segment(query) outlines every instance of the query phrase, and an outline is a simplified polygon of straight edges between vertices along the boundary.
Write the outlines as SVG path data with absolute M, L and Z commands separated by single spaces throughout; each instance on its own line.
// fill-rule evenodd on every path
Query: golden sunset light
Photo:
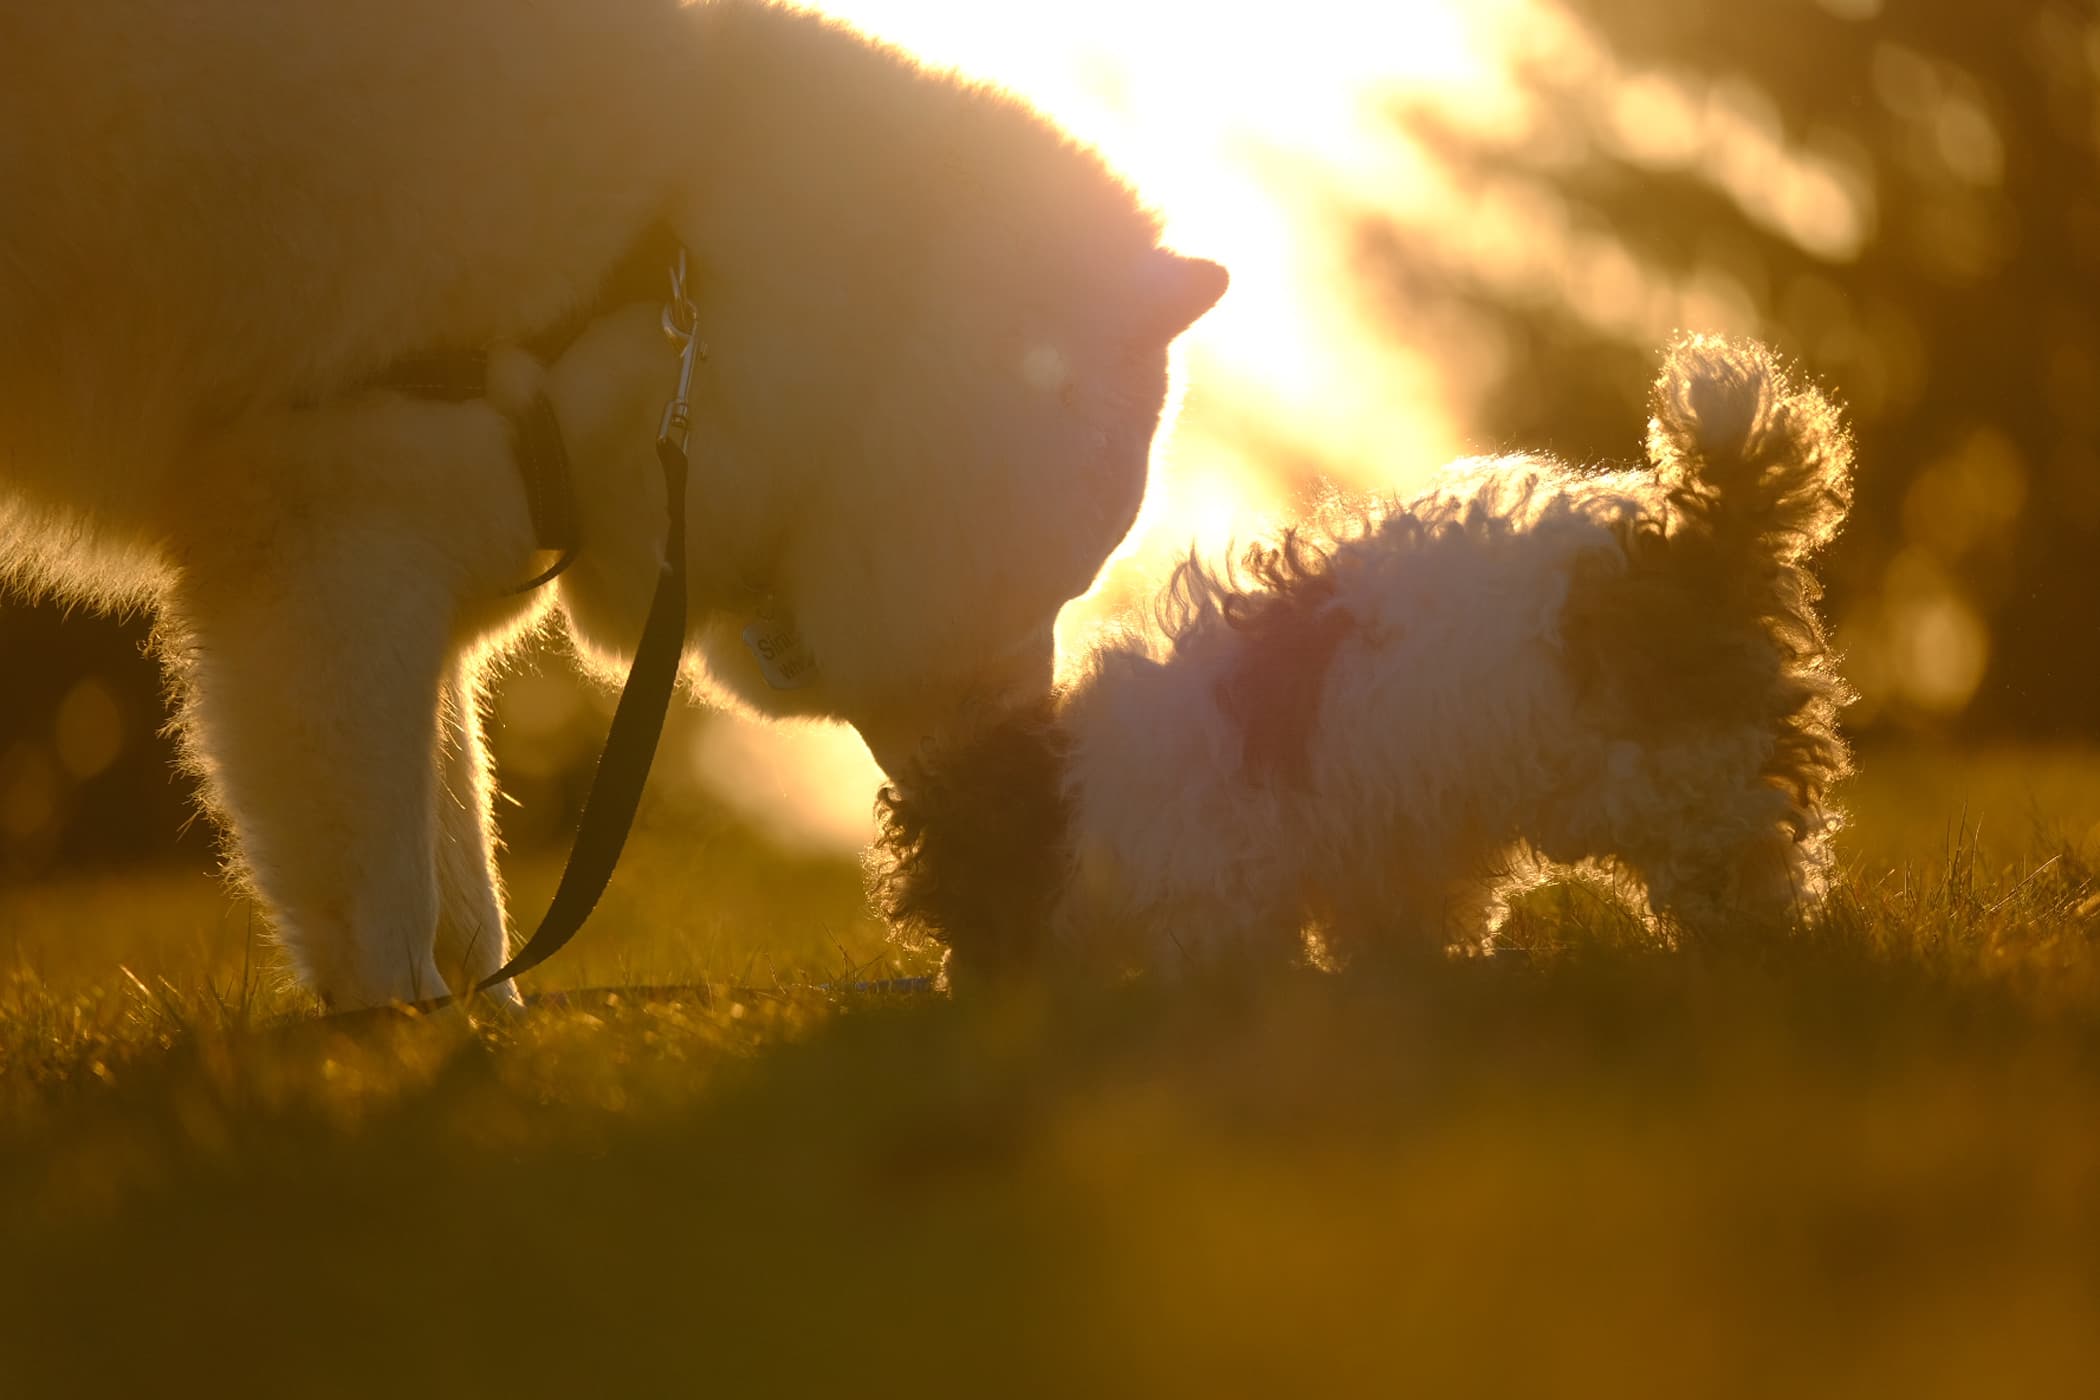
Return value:
M 1538 20 L 1530 0 L 1405 0 L 1383 5 L 1327 0 L 1294 6 L 1287 26 L 1252 8 L 1198 10 L 1176 0 L 1092 0 L 1033 12 L 960 0 L 843 0 L 818 7 L 916 55 L 1015 91 L 1101 151 L 1165 215 L 1170 246 L 1224 263 L 1233 275 L 1229 295 L 1183 342 L 1184 409 L 1159 454 L 1140 521 L 1092 593 L 1064 611 L 1059 642 L 1069 660 L 1116 611 L 1149 598 L 1166 571 L 1193 548 L 1209 553 L 1260 537 L 1313 498 L 1317 478 L 1354 490 L 1412 488 L 1466 447 L 1451 411 L 1451 371 L 1428 346 L 1395 333 L 1391 308 L 1364 297 L 1358 227 L 1368 216 L 1416 226 L 1437 243 L 1470 247 L 1478 233 L 1436 229 L 1462 197 L 1394 119 L 1401 103 L 1427 105 L 1476 130 L 1514 130 L 1528 119 L 1510 73 L 1516 36 Z M 868 798 L 881 776 L 854 735 L 820 726 L 765 732 L 753 722 L 722 715 L 694 739 L 696 769 L 723 798 L 788 839 L 856 845 L 866 838 Z M 1521 258 L 1529 232 L 1511 227 L 1507 257 Z
M 1149 596 L 1177 559 L 1258 539 L 1327 491 L 1415 490 L 1454 457 L 1527 445 L 1483 433 L 1488 394 L 1525 372 L 1508 327 L 1445 293 L 1451 286 L 1562 318 L 1582 336 L 1630 349 L 1660 345 L 1680 330 L 1759 335 L 1787 325 L 1794 350 L 1841 376 L 1848 402 L 1869 419 L 1900 410 L 1918 392 L 1914 332 L 1891 306 L 1842 291 L 1839 280 L 1883 234 L 1885 187 L 1861 138 L 1831 123 L 1788 121 L 1776 97 L 1723 59 L 1697 65 L 1623 56 L 1578 15 L 1548 0 L 1319 0 L 1293 7 L 1288 24 L 1253 9 L 1196 10 L 1175 0 L 1096 1 L 1028 12 L 949 0 L 844 0 L 820 7 L 921 57 L 1016 91 L 1104 152 L 1166 216 L 1171 244 L 1229 267 L 1231 293 L 1182 343 L 1185 407 L 1158 454 L 1142 517 L 1092 591 L 1064 611 L 1059 642 L 1070 663 L 1104 622 Z M 1891 706 L 1923 716 L 1960 713 L 1982 684 L 1991 640 L 1977 603 L 1931 548 L 1904 553 L 1841 616 L 1869 717 Z M 1876 45 L 1866 94 L 1904 130 L 1906 157 L 1959 189 L 1987 192 L 2003 174 L 2004 140 L 1973 78 L 1898 41 Z M 785 787 L 838 840 L 864 828 L 863 796 L 879 777 L 852 737 L 808 730 L 795 737 L 704 740 L 698 772 L 740 810 Z M 1703 191 L 1779 254 L 1718 228 L 1671 259 L 1568 194 L 1571 173 L 1598 159 Z M 1957 266 L 1988 255 L 1986 228 L 1950 211 L 1922 234 L 1924 255 Z M 1370 268 L 1379 238 L 1430 282 L 1382 287 Z M 1880 12 L 1873 0 L 1814 0 L 1836 24 L 1865 25 Z M 1978 529 L 2007 531 L 2011 517 L 1984 511 Z M 2025 466 L 2003 457 L 1999 476 L 2017 486 Z M 1621 457 L 1638 447 L 1631 436 L 1606 445 Z
M 1166 215 L 1169 244 L 1223 262 L 1234 276 L 1230 295 L 1188 338 L 1187 379 L 1199 387 L 1162 462 L 1133 550 L 1154 565 L 1197 541 L 1209 549 L 1260 528 L 1264 513 L 1288 502 L 1275 460 L 1313 461 L 1342 481 L 1376 484 L 1449 456 L 1455 443 L 1437 374 L 1362 302 L 1352 231 L 1363 214 L 1420 211 L 1442 199 L 1436 176 L 1393 121 L 1400 101 L 1432 103 L 1487 122 L 1517 99 L 1507 84 L 1508 31 L 1528 7 L 1523 0 L 1408 0 L 1380 7 L 1330 0 L 1295 7 L 1285 27 L 1254 10 L 1199 11 L 1168 0 L 1062 6 L 1025 21 L 1007 8 L 930 0 L 854 0 L 824 8 L 933 62 L 1015 90 L 1100 150 Z
M 1809 247 L 1843 256 L 1864 238 L 1869 199 L 1847 167 L 1788 146 L 1769 103 L 1742 85 L 1622 71 L 1582 26 L 1536 0 L 1320 0 L 1294 7 L 1287 25 L 1254 8 L 1195 10 L 1179 0 L 1094 1 L 1031 13 L 955 0 L 843 0 L 819 7 L 919 56 L 1015 91 L 1101 150 L 1165 215 L 1171 245 L 1225 263 L 1234 278 L 1229 296 L 1184 341 L 1185 408 L 1161 450 L 1139 524 L 1090 594 L 1064 611 L 1059 640 L 1070 661 L 1105 620 L 1149 596 L 1177 559 L 1258 539 L 1329 486 L 1354 491 L 1417 489 L 1450 458 L 1499 445 L 1468 440 L 1466 409 L 1505 357 L 1492 332 L 1450 320 L 1410 323 L 1406 306 L 1367 293 L 1362 235 L 1366 221 L 1384 224 L 1512 297 L 1566 302 L 1600 334 L 1658 344 L 1680 326 L 1751 332 L 1758 320 L 1749 292 L 1718 266 L 1678 280 L 1644 263 L 1606 228 L 1572 226 L 1558 196 L 1539 180 L 1468 178 L 1413 138 L 1398 114 L 1415 110 L 1512 149 L 1555 139 L 1531 82 L 1541 71 L 1595 84 L 1601 139 L 1647 167 L 1702 169 L 1750 214 Z M 698 738 L 700 772 L 738 807 L 820 813 L 815 828 L 849 844 L 866 828 L 865 798 L 880 776 L 850 736 L 809 729 L 776 736 Z
M 0 0 L 0 1397 L 562 1395 L 1945 1397 L 2088 1394 L 2100 1351 L 2100 0 L 355 0 Z

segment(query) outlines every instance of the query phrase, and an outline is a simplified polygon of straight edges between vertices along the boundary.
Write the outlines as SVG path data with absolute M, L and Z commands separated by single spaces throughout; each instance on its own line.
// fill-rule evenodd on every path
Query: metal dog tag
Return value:
M 748 624 L 742 631 L 742 639 L 757 661 L 769 685 L 778 690 L 793 690 L 807 687 L 818 679 L 817 661 L 790 621 L 761 616 Z

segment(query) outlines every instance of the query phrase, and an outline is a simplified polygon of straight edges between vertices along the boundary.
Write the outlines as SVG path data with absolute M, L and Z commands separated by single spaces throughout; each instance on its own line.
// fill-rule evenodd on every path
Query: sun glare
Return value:
M 1308 468 L 1347 486 L 1407 486 L 1460 448 L 1439 375 L 1392 337 L 1381 306 L 1365 304 L 1353 233 L 1365 213 L 1418 222 L 1449 199 L 1438 175 L 1409 143 L 1395 116 L 1400 100 L 1448 105 L 1471 127 L 1520 124 L 1522 107 L 1503 55 L 1530 0 L 1299 0 L 1284 19 L 1258 8 L 1200 10 L 1180 0 L 1072 0 L 1054 7 L 1015 7 L 970 0 L 835 0 L 814 5 L 939 67 L 956 69 L 1016 92 L 1108 157 L 1164 215 L 1171 246 L 1224 263 L 1233 275 L 1230 294 L 1184 341 L 1185 403 L 1175 430 L 1164 442 L 1138 525 L 1090 595 L 1065 611 L 1060 649 L 1077 656 L 1094 630 L 1149 595 L 1163 571 L 1193 547 L 1214 552 L 1296 512 Z M 811 813 L 803 840 L 865 835 L 875 768 L 832 735 L 806 729 L 780 735 L 763 755 L 747 743 L 710 744 L 698 767 L 711 787 L 737 793 L 761 782 L 787 810 Z
M 1173 245 L 1227 264 L 1233 290 L 1190 336 L 1186 355 L 1193 392 L 1135 544 L 1136 558 L 1247 533 L 1283 503 L 1264 461 L 1279 456 L 1313 463 L 1346 481 L 1386 481 L 1397 463 L 1440 459 L 1452 436 L 1433 381 L 1377 324 L 1377 309 L 1361 307 L 1350 216 L 1419 207 L 1435 189 L 1393 120 L 1395 99 L 1459 99 L 1485 110 L 1510 103 L 1497 39 L 1522 0 L 1398 0 L 1374 7 L 1355 0 L 1305 0 L 1283 22 L 1259 9 L 1198 11 L 1177 0 L 1085 0 L 1028 12 L 958 0 L 838 0 L 822 7 L 933 62 L 988 79 L 1018 92 L 1108 156 L 1164 214 Z

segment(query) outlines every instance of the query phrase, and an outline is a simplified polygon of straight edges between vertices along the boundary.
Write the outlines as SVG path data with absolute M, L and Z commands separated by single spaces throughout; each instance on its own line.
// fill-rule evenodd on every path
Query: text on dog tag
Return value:
M 807 687 L 817 680 L 816 659 L 792 624 L 780 620 L 761 617 L 750 622 L 742 631 L 742 639 L 757 661 L 766 680 L 774 689 L 791 690 Z

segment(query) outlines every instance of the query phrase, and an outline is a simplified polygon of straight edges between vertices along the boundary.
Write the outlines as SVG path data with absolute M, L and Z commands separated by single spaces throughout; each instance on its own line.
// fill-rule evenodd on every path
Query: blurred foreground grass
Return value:
M 1583 940 L 1580 920 L 1531 932 L 1543 952 L 1372 974 L 1040 993 L 991 1003 L 829 994 L 810 983 L 915 972 L 862 913 L 852 863 L 779 859 L 734 831 L 646 831 L 599 921 L 548 973 L 553 985 L 701 981 L 745 988 L 678 999 L 583 1000 L 480 1032 L 455 1019 L 301 1022 L 239 909 L 198 875 L 0 893 L 0 1395 L 684 1394 L 688 1393 L 1941 1395 L 2087 1393 L 2100 1351 L 2100 852 L 2100 754 L 1867 754 L 1843 900 L 1827 929 L 1747 959 L 1709 960 Z M 514 869 L 516 907 L 536 912 L 552 882 L 551 861 Z

